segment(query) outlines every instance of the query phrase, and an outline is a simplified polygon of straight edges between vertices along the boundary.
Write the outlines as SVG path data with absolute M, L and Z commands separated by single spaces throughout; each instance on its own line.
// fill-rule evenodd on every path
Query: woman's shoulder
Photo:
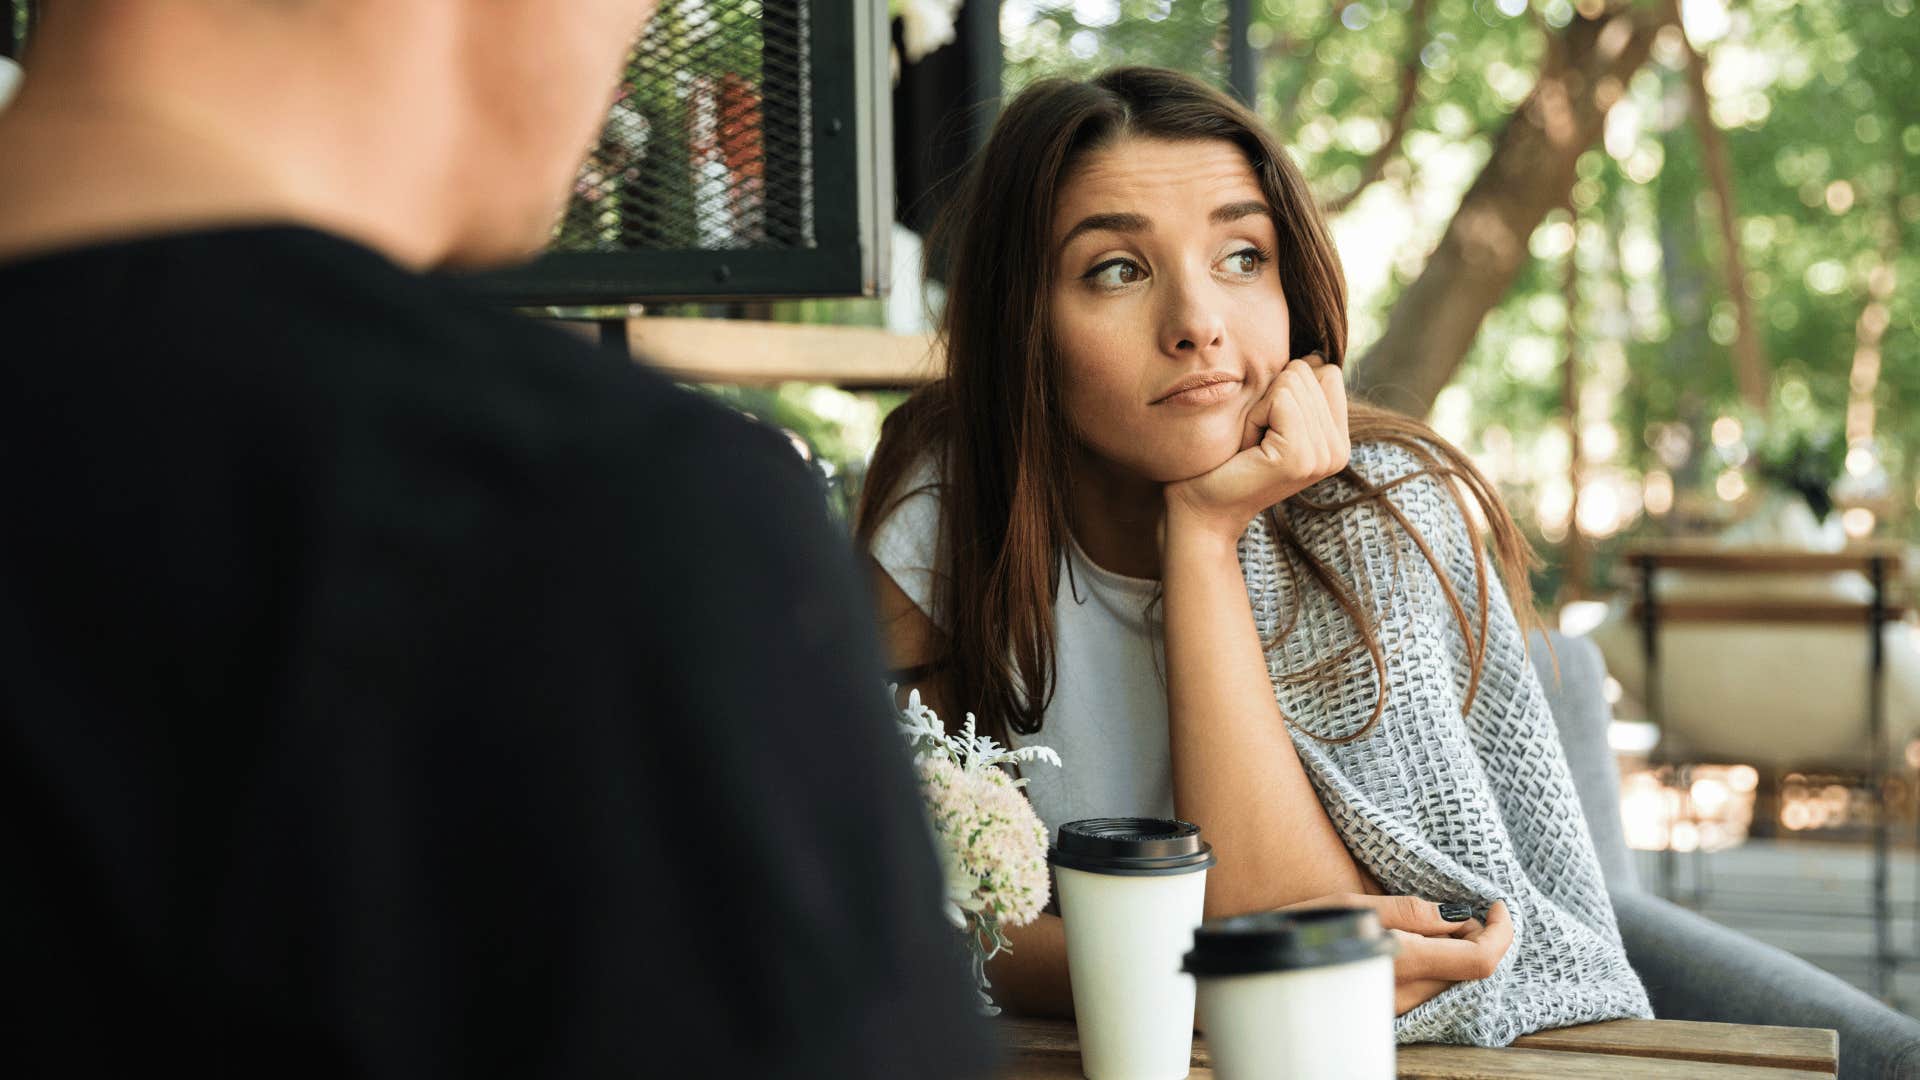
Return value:
M 877 505 L 878 521 L 873 531 L 876 541 L 882 534 L 903 529 L 929 532 L 936 531 L 944 482 L 938 457 L 931 452 L 924 452 L 910 461 L 888 492 L 875 492 L 883 498 Z
M 1408 437 L 1357 439 L 1351 446 L 1349 464 L 1351 473 L 1380 493 L 1377 499 L 1368 497 L 1367 490 L 1343 474 L 1321 482 L 1325 490 L 1309 489 L 1308 497 L 1313 503 L 1338 505 L 1336 531 L 1352 540 L 1356 531 L 1365 540 L 1382 531 L 1399 531 L 1392 514 L 1378 505 L 1378 499 L 1388 499 L 1403 518 L 1430 539 L 1444 539 L 1448 548 L 1469 532 L 1458 490 L 1454 489 L 1448 451 L 1438 438 Z
M 911 462 L 892 491 L 886 493 L 869 544 L 869 553 L 911 600 L 930 617 L 935 617 L 934 606 L 942 480 L 938 456 L 928 452 Z
M 1405 442 L 1400 439 L 1366 438 L 1351 443 L 1349 466 L 1374 485 L 1388 483 L 1445 462 L 1441 446 L 1435 440 L 1410 436 Z

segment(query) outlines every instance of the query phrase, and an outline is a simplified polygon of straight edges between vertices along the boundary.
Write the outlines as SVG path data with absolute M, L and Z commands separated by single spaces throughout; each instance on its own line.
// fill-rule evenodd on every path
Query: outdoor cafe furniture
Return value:
M 1587 637 L 1570 638 L 1555 632 L 1550 635 L 1559 655 L 1559 681 L 1541 637 L 1533 638 L 1532 657 L 1556 722 L 1609 889 L 1630 962 L 1645 984 L 1655 1015 L 1661 1019 L 1838 1030 L 1842 1077 L 1920 1077 L 1920 1023 L 1812 964 L 1645 891 L 1637 880 L 1621 817 L 1618 768 L 1606 734 L 1613 714 L 1603 692 L 1607 671 L 1599 650 Z
M 1633 595 L 1594 635 L 1625 692 L 1639 698 L 1662 735 L 1653 760 L 1679 766 L 1709 762 L 1751 765 L 1776 778 L 1785 770 L 1831 769 L 1865 778 L 1875 823 L 1871 902 L 1875 933 L 1873 962 L 1876 990 L 1887 997 L 1894 965 L 1889 889 L 1891 813 L 1881 812 L 1888 778 L 1905 769 L 1904 750 L 1920 721 L 1920 633 L 1905 622 L 1909 613 L 1897 590 L 1905 553 L 1895 544 L 1864 544 L 1838 551 L 1718 546 L 1709 542 L 1668 542 L 1629 548 L 1623 559 L 1638 572 Z M 1672 893 L 1673 853 L 1662 860 L 1663 893 Z
M 1896 762 L 1920 719 L 1920 635 L 1902 621 L 1909 611 L 1897 589 L 1904 553 L 1895 545 L 1862 546 L 1834 552 L 1770 548 L 1726 548 L 1691 542 L 1640 545 L 1623 552 L 1623 564 L 1633 571 L 1631 587 L 1594 635 L 1612 674 L 1660 727 L 1669 761 L 1745 763 L 1759 768 L 1869 770 L 1875 745 Z M 1877 697 L 1880 707 L 1877 720 L 1869 706 Z M 1878 722 L 1878 742 L 1869 731 Z
M 1654 1020 L 1624 1020 L 1545 1031 L 1524 1037 L 1508 1048 L 1489 1048 L 1419 1044 L 1398 1047 L 1395 1073 L 1403 1080 L 1515 1080 L 1523 1078 L 1637 1080 L 1803 1080 L 1835 1077 L 1840 1062 L 1833 1030 Z M 1074 1080 L 1082 1075 L 1075 1030 L 1072 1021 L 1002 1017 L 998 1025 L 1006 1057 L 999 1080 Z M 1215 1075 L 1204 1035 L 1195 1035 L 1191 1080 L 1207 1080 Z

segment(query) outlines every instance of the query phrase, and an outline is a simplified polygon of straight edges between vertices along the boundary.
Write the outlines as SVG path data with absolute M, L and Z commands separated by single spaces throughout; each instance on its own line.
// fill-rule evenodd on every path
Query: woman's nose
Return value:
M 1217 298 L 1207 281 L 1189 283 L 1181 283 L 1167 292 L 1167 306 L 1163 314 L 1160 333 L 1162 350 L 1168 355 L 1177 358 L 1186 358 L 1215 351 L 1224 343 L 1224 321 Z

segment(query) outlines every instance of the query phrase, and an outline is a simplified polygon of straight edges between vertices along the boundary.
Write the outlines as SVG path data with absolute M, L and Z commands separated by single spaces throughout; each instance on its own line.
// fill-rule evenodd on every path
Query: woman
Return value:
M 1371 903 L 1396 932 L 1398 1037 L 1501 1045 L 1535 1028 L 1651 1013 L 1625 956 L 1540 687 L 1524 652 L 1531 549 L 1471 461 L 1421 423 L 1344 397 L 1345 286 L 1326 228 L 1294 164 L 1247 110 L 1178 72 L 1136 68 L 1033 85 L 1007 107 L 935 239 L 951 260 L 944 325 L 949 371 L 890 416 L 868 477 L 857 529 L 869 553 L 892 663 L 948 716 L 971 710 L 1002 741 L 1052 744 L 1066 765 L 1032 775 L 1028 795 L 1050 830 L 1071 819 L 1133 813 L 1199 822 L 1220 857 L 1208 880 L 1207 915 L 1340 902 Z M 1063 1013 L 1071 1008 L 1059 919 L 1042 917 L 992 969 L 998 998 L 1022 1011 Z M 1466 484 L 1492 531 L 1506 590 L 1492 577 L 1453 481 Z

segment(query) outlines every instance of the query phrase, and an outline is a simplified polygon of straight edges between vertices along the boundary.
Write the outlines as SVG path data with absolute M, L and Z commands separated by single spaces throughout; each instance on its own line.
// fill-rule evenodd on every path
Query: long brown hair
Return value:
M 1278 237 L 1274 260 L 1292 314 L 1290 356 L 1318 353 L 1333 365 L 1345 362 L 1347 318 L 1344 277 L 1323 217 L 1296 165 L 1252 112 L 1187 74 L 1127 66 L 1086 81 L 1051 79 L 1034 83 L 1011 101 L 936 226 L 928 247 L 946 255 L 948 291 L 940 332 L 947 363 L 945 376 L 921 389 L 889 416 L 863 486 L 855 537 L 868 550 L 877 527 L 910 491 L 897 490 L 923 453 L 936 455 L 939 505 L 934 607 L 943 617 L 941 652 L 932 665 L 952 707 L 977 713 L 985 733 L 1037 733 L 1054 687 L 1054 606 L 1068 521 L 1066 496 L 1072 438 L 1062 404 L 1061 370 L 1050 337 L 1052 215 L 1061 184 L 1080 157 L 1125 135 L 1173 139 L 1226 139 L 1243 151 L 1272 209 Z M 1381 441 L 1406 448 L 1422 468 L 1377 486 L 1350 467 L 1339 475 L 1361 494 L 1325 505 L 1296 494 L 1288 503 L 1314 513 L 1333 513 L 1373 500 L 1405 530 L 1436 572 L 1472 655 L 1467 708 L 1477 692 L 1489 625 L 1485 551 L 1474 542 L 1480 627 L 1477 636 L 1437 554 L 1385 493 L 1423 474 L 1437 477 L 1466 517 L 1456 479 L 1471 492 L 1491 529 L 1497 559 L 1522 630 L 1535 623 L 1528 572 L 1538 561 L 1494 489 L 1469 458 L 1420 421 L 1355 399 L 1348 404 L 1351 442 Z M 1385 709 L 1386 660 L 1376 635 L 1344 581 L 1305 548 L 1281 514 L 1268 511 L 1281 552 L 1333 594 L 1360 631 L 1360 641 L 1341 655 L 1311 665 L 1316 673 L 1364 648 L 1372 655 L 1381 691 L 1372 719 L 1342 742 L 1366 735 Z M 1272 649 L 1291 631 L 1291 621 L 1266 647 Z

